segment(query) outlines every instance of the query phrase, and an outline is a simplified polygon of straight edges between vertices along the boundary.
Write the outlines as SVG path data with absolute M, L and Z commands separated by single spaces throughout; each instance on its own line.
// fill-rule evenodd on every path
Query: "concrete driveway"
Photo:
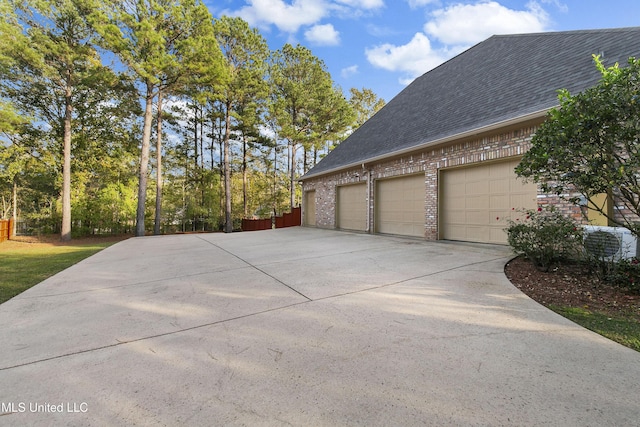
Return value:
M 640 354 L 583 329 L 539 305 L 515 289 L 504 276 L 503 266 L 511 256 L 507 247 L 422 241 L 296 227 L 271 231 L 136 238 L 121 242 L 45 281 L 0 306 L 0 425 L 303 426 L 515 425 L 600 426 L 638 425 L 640 421 Z

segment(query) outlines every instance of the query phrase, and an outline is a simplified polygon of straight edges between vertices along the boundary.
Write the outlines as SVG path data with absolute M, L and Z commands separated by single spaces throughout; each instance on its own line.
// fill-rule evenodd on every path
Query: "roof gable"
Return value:
M 495 36 L 491 37 L 426 73 L 415 80 L 308 172 L 303 179 L 434 143 L 445 138 L 547 110 L 558 105 L 557 91 L 564 88 L 575 94 L 596 84 L 601 76 L 593 63 L 592 54 L 601 54 L 604 64 L 608 66 L 618 62 L 623 67 L 631 56 L 640 57 L 640 27 L 629 28 Z

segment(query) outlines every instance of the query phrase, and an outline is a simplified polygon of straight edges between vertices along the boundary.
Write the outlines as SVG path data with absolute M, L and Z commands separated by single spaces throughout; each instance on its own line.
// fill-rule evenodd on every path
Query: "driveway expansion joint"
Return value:
M 248 313 L 243 315 L 228 318 L 189 327 L 177 330 L 146 336 L 128 340 L 120 340 L 115 338 L 116 343 L 75 351 L 68 353 L 48 357 L 24 363 L 17 364 L 10 366 L 0 367 L 0 372 L 22 367 L 73 356 L 107 349 L 129 344 L 177 334 L 199 329 L 254 316 L 276 311 L 307 303 L 311 301 L 302 301 L 283 306 L 275 307 L 257 312 Z
M 283 281 L 246 260 L 234 253 L 212 242 L 202 238 L 198 236 L 195 237 L 202 240 L 222 251 L 234 257 L 252 268 L 265 275 L 269 277 L 298 294 L 309 301 L 313 300 Z

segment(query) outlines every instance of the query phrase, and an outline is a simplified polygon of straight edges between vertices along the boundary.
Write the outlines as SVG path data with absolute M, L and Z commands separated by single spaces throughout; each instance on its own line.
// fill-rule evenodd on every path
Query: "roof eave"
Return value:
M 312 179 L 361 166 L 370 163 L 375 163 L 384 160 L 388 158 L 400 156 L 449 142 L 483 133 L 490 132 L 494 130 L 545 117 L 551 107 L 499 122 L 493 124 L 452 135 L 403 149 L 348 164 L 313 174 L 307 174 L 300 178 L 298 182 L 303 182 Z

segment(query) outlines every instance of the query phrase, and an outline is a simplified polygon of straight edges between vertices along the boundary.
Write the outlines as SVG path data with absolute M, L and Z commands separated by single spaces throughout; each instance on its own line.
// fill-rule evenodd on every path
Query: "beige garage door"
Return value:
M 305 192 L 304 219 L 304 225 L 309 226 L 316 226 L 316 194 L 315 190 Z
M 337 187 L 337 228 L 347 230 L 366 231 L 366 211 L 367 207 L 366 188 L 366 183 L 350 185 Z
M 442 171 L 440 177 L 440 238 L 452 240 L 504 244 L 508 241 L 504 229 L 508 218 L 516 219 L 517 213 L 512 208 L 534 209 L 536 205 L 537 187 L 532 183 L 525 184 L 515 176 L 514 169 L 520 161 L 518 159 L 508 161 Z
M 375 213 L 376 232 L 382 233 L 411 236 L 424 237 L 425 225 L 425 178 L 424 174 L 376 181 Z

